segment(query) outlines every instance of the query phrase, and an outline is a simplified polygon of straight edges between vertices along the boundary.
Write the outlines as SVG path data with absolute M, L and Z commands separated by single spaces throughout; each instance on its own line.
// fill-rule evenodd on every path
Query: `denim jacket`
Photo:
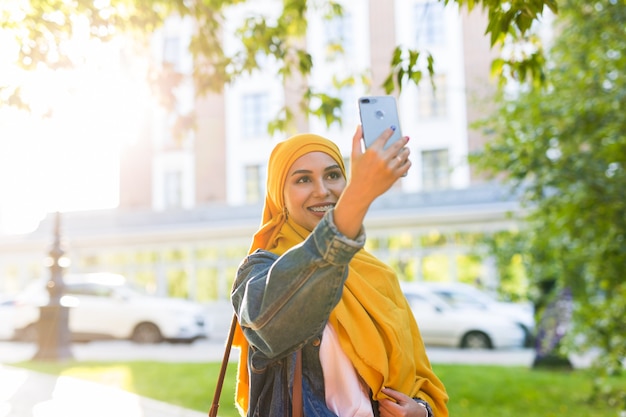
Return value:
M 260 249 L 245 258 L 239 268 L 231 299 L 241 326 L 250 345 L 248 356 L 248 368 L 250 372 L 250 392 L 248 416 L 290 417 L 291 413 L 291 397 L 296 350 L 302 349 L 303 399 L 304 416 L 309 417 L 337 417 L 326 407 L 323 375 L 319 357 L 319 349 L 322 333 L 331 312 L 341 298 L 344 283 L 348 274 L 348 265 L 351 259 L 364 245 L 365 235 L 362 231 L 355 241 L 342 235 L 335 227 L 331 211 L 324 217 L 305 241 L 280 256 Z

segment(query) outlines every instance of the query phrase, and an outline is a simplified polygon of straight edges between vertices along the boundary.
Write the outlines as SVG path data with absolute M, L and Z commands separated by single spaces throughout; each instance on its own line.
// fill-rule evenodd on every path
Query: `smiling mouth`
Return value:
M 318 206 L 310 207 L 307 209 L 316 213 L 324 213 L 328 211 L 334 207 L 336 205 L 332 204 L 326 204 L 328 205 L 324 205 Z

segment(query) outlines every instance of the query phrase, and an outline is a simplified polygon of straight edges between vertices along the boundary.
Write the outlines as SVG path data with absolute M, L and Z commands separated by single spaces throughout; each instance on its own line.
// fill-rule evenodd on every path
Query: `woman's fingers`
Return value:
M 362 132 L 362 126 L 358 124 L 352 140 L 352 155 L 353 159 L 356 156 L 361 154 L 362 152 L 361 140 L 363 135 Z
M 395 168 L 397 168 L 405 164 L 409 159 L 410 149 L 406 147 L 405 147 L 401 149 L 400 149 L 399 153 L 394 157 L 392 159 L 392 164 L 396 164 Z
M 388 189 L 401 177 L 406 175 L 411 164 L 409 158 L 410 150 L 406 146 L 409 137 L 402 137 L 385 150 L 384 145 L 393 133 L 393 129 L 386 129 L 370 147 L 364 150 L 361 145 L 362 127 L 358 126 L 353 136 L 351 168 L 351 182 L 358 188 L 375 197 L 383 193 Z
M 371 143 L 370 148 L 373 148 L 377 150 L 383 150 L 385 147 L 389 139 L 393 136 L 395 129 L 395 127 L 391 126 L 390 127 L 386 129 L 380 134 L 378 138 Z M 392 146 L 394 145 L 396 144 L 392 144 Z

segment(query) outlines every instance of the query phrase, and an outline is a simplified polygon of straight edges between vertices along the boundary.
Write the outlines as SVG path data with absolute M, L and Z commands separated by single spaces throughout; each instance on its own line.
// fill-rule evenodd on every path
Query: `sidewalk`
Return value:
M 60 377 L 42 374 L 0 364 L 0 417 L 7 417 L 169 417 L 206 417 L 208 412 L 201 412 L 185 409 L 169 404 L 135 395 L 118 389 L 87 381 L 65 376 Z

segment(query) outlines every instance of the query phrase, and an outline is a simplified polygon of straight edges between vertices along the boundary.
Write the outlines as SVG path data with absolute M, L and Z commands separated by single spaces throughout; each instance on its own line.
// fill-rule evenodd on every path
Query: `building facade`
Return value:
M 369 249 L 396 268 L 406 280 L 479 281 L 495 287 L 498 278 L 492 261 L 479 242 L 486 233 L 517 228 L 518 199 L 474 176 L 467 162 L 468 153 L 482 146 L 484 139 L 468 126 L 488 110 L 484 100 L 493 88 L 489 78 L 492 53 L 484 33 L 488 20 L 478 9 L 470 13 L 439 1 L 413 0 L 361 0 L 344 2 L 345 14 L 329 20 L 311 9 L 305 43 L 316 65 L 308 81 L 316 89 L 343 98 L 342 124 L 327 127 L 321 120 L 298 118 L 298 131 L 311 131 L 334 140 L 348 159 L 353 132 L 358 122 L 357 98 L 363 95 L 384 94 L 381 85 L 389 72 L 390 57 L 397 45 L 421 50 L 435 58 L 434 84 L 426 77 L 418 86 L 406 85 L 398 98 L 403 133 L 410 136 L 412 169 L 373 209 L 366 223 Z M 295 109 L 300 90 L 282 80 L 270 61 L 264 69 L 227 86 L 221 94 L 196 95 L 192 79 L 194 63 L 186 49 L 194 29 L 194 21 L 173 18 L 153 37 L 151 59 L 183 75 L 176 91 L 177 104 L 168 112 L 156 104 L 146 110 L 142 134 L 122 152 L 120 168 L 120 208 L 98 212 L 70 213 L 63 216 L 65 244 L 72 264 L 68 272 L 111 271 L 125 274 L 132 281 L 156 293 L 206 301 L 226 300 L 237 266 L 246 253 L 252 235 L 259 225 L 267 159 L 274 145 L 288 134 L 268 134 L 267 126 L 284 105 Z M 52 231 L 50 218 L 29 236 L 0 239 L 0 292 L 15 292 L 46 272 L 42 263 Z M 235 7 L 226 14 L 224 44 L 228 52 L 240 47 L 232 34 L 237 23 L 254 11 L 277 12 L 282 2 L 261 0 Z M 194 115 L 195 129 L 177 138 L 171 127 L 185 115 Z M 332 79 L 352 77 L 370 80 L 336 90 Z
M 469 14 L 453 5 L 431 0 L 361 0 L 344 3 L 344 15 L 328 20 L 311 10 L 305 48 L 312 55 L 315 67 L 308 82 L 314 89 L 342 98 L 341 125 L 326 126 L 323 121 L 313 118 L 299 122 L 298 131 L 311 131 L 328 137 L 338 143 L 347 159 L 353 130 L 359 122 L 357 100 L 359 96 L 383 94 L 382 84 L 389 72 L 392 53 L 397 45 L 419 50 L 434 57 L 434 84 L 428 79 L 424 62 L 424 78 L 418 87 L 408 83 L 398 97 L 402 131 L 414 139 L 409 143 L 412 153 L 413 170 L 397 185 L 400 192 L 414 192 L 466 188 L 480 180 L 473 177 L 467 162 L 467 153 L 482 146 L 483 138 L 468 125 L 485 113 L 485 99 L 494 88 L 489 78 L 492 55 L 484 31 L 487 19 L 478 9 Z M 299 91 L 293 85 L 284 86 L 275 65 L 268 59 L 262 71 L 240 77 L 238 81 L 225 87 L 224 93 L 195 97 L 191 80 L 193 63 L 186 51 L 193 26 L 192 22 L 172 18 L 154 38 L 152 57 L 163 65 L 172 65 L 186 78 L 177 90 L 179 115 L 193 112 L 198 129 L 182 138 L 173 137 L 171 130 L 176 114 L 167 114 L 155 104 L 143 136 L 124 151 L 120 187 L 120 207 L 162 210 L 177 208 L 187 209 L 217 202 L 238 205 L 259 203 L 263 195 L 266 163 L 273 146 L 289 133 L 269 135 L 267 126 L 286 104 L 296 111 Z M 245 17 L 261 8 L 278 13 L 281 2 L 264 0 L 235 7 L 227 16 L 224 43 L 227 52 L 237 51 L 236 38 L 228 36 Z M 358 83 L 337 89 L 332 82 L 349 77 L 365 77 L 370 84 Z

